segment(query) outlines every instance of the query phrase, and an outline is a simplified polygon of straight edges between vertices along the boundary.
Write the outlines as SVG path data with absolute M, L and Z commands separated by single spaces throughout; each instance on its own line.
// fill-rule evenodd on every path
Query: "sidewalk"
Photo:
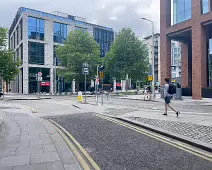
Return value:
M 0 100 L 38 100 L 47 99 L 51 99 L 51 98 L 50 96 L 46 96 L 40 95 L 40 97 L 39 97 L 36 95 L 29 95 L 15 94 L 5 94 L 4 97 L 1 97 Z
M 0 103 L 0 114 L 3 118 L 3 122 L 0 128 L 0 169 L 3 170 L 81 170 L 81 168 L 70 150 L 62 138 L 53 127 L 53 125 L 46 120 L 41 119 L 36 117 L 28 110 L 23 107 L 18 105 L 13 105 Z
M 90 102 L 93 105 L 85 104 L 77 104 L 78 107 L 82 109 L 99 113 L 114 117 L 140 126 L 142 127 L 173 138 L 190 144 L 206 150 L 212 152 L 212 114 L 205 113 L 200 113 L 200 114 L 187 111 L 188 112 L 182 112 L 178 118 L 175 113 L 169 111 L 167 116 L 163 116 L 162 113 L 157 110 L 147 109 L 143 108 L 141 109 L 134 107 L 134 108 L 127 106 L 114 105 L 104 104 L 104 106 L 99 105 L 97 106 Z

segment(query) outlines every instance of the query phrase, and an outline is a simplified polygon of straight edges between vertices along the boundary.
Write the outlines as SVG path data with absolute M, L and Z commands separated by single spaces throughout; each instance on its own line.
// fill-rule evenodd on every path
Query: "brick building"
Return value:
M 179 41 L 182 45 L 182 79 L 183 95 L 192 95 L 192 99 L 202 99 L 202 97 L 212 97 L 212 92 L 210 87 L 212 86 L 212 11 L 212 0 L 160 0 L 160 24 L 161 44 L 160 48 L 161 56 L 160 60 L 161 66 L 161 80 L 164 80 L 165 77 L 171 77 L 171 40 Z

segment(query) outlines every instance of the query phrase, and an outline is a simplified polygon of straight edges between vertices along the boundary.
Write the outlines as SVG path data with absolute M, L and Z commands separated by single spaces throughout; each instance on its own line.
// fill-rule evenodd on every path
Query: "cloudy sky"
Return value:
M 151 24 L 147 22 L 140 19 L 140 17 L 144 17 L 155 21 L 155 25 L 156 29 L 155 32 L 159 32 L 159 26 L 160 0 L 0 0 L 0 26 L 10 27 L 16 12 L 18 8 L 22 6 L 47 12 L 60 11 L 72 15 L 84 17 L 88 20 L 87 21 L 92 23 L 102 25 L 113 28 L 117 32 L 124 27 L 130 27 L 138 36 L 142 37 L 147 36 L 151 34 Z

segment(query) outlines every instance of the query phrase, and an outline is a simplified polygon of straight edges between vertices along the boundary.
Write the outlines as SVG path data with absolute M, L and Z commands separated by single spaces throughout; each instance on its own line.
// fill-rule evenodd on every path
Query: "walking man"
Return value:
M 170 79 L 169 78 L 165 78 L 166 84 L 164 86 L 164 92 L 165 108 L 165 112 L 166 113 L 162 114 L 167 116 L 167 113 L 168 107 L 176 113 L 177 117 L 179 116 L 180 112 L 175 110 L 174 108 L 170 106 L 172 96 L 176 93 L 176 89 L 173 84 L 170 83 Z

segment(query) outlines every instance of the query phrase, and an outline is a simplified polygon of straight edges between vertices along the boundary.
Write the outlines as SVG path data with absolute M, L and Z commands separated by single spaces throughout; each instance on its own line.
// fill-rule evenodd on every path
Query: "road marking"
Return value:
M 75 147 L 70 141 L 66 135 L 64 135 L 64 133 L 56 126 L 54 121 L 50 120 L 54 126 L 54 127 L 57 131 L 63 138 L 69 147 L 74 153 L 80 163 L 83 168 L 83 169 L 88 170 L 90 169 L 88 165 L 84 159 L 80 154 Z
M 24 106 L 25 108 L 31 111 L 33 112 L 31 113 L 38 113 L 38 110 L 29 106 Z
M 94 168 L 96 170 L 100 170 L 100 168 L 97 164 L 89 155 L 86 151 L 77 141 L 67 130 L 57 123 L 50 119 L 49 119 L 52 123 L 60 128 L 72 141 L 78 148 L 83 154 L 90 163 Z M 70 140 L 69 143 L 71 143 Z
M 185 151 L 202 158 L 212 162 L 212 155 L 210 154 L 205 153 L 201 151 L 188 146 L 188 145 L 183 144 L 164 137 L 162 136 L 151 132 L 135 126 L 128 123 L 126 123 L 122 121 L 100 114 L 95 115 L 94 113 L 95 117 L 96 116 L 104 119 L 115 123 L 130 129 L 135 131 L 139 133 L 141 133 L 145 135 L 153 138 L 163 142 L 167 144 L 171 145 L 177 148 Z

